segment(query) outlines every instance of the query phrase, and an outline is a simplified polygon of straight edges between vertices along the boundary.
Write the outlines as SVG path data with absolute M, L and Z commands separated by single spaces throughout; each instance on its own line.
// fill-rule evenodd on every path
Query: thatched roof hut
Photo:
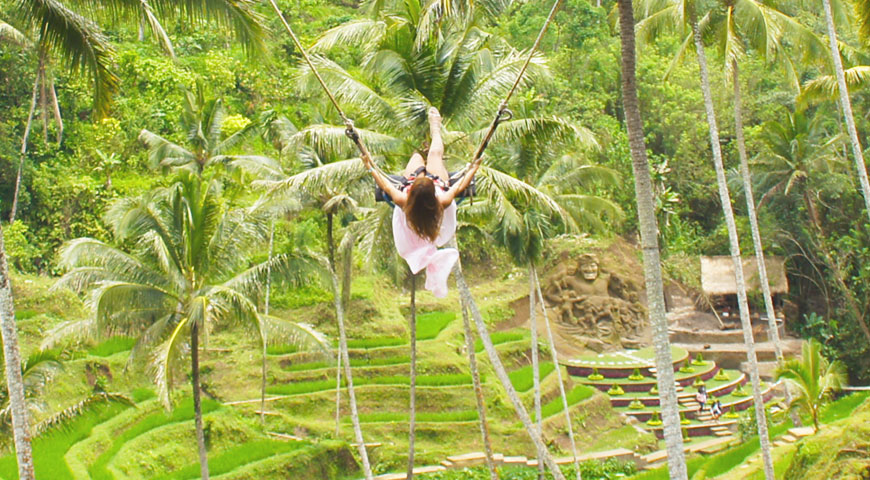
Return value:
M 733 295 L 737 293 L 734 269 L 734 264 L 730 256 L 717 256 L 711 257 L 701 256 L 701 282 L 704 293 L 708 295 Z M 772 294 L 787 293 L 788 285 L 785 269 L 785 263 L 782 257 L 769 257 L 765 258 L 766 269 Z M 760 285 L 756 257 L 742 259 L 744 275 L 746 282 L 747 291 L 760 291 Z

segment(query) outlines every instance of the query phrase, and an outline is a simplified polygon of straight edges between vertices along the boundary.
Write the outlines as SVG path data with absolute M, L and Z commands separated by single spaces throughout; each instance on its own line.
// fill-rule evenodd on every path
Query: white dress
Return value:
M 452 202 L 443 212 L 439 235 L 434 242 L 421 237 L 414 232 L 408 224 L 403 209 L 398 207 L 394 207 L 392 223 L 394 243 L 399 254 L 408 264 L 411 270 L 415 274 L 425 268 L 426 272 L 425 288 L 433 293 L 436 298 L 444 298 L 447 294 L 447 280 L 452 269 L 459 256 L 458 250 L 451 248 L 438 249 L 453 237 L 456 229 L 456 203 Z M 443 194 L 437 188 L 435 197 L 439 197 Z

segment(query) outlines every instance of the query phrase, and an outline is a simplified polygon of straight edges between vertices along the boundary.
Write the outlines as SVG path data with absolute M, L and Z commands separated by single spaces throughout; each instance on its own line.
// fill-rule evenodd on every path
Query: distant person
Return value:
M 702 386 L 700 386 L 696 395 L 695 399 L 699 404 L 699 412 L 702 412 L 704 410 L 707 400 L 707 393 L 706 388 L 703 384 Z
M 712 406 L 711 408 L 711 412 L 713 419 L 718 421 L 723 412 L 722 411 L 722 406 L 721 401 L 717 400 Z

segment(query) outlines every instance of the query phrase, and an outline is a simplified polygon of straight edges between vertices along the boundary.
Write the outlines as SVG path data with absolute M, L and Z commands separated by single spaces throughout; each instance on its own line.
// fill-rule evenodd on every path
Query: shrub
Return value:
M 644 377 L 639 368 L 635 368 L 633 372 L 628 378 L 629 380 L 634 381 L 640 381 L 644 379 Z
M 588 376 L 587 378 L 591 381 L 600 381 L 604 379 L 603 375 L 599 373 L 598 367 L 594 367 L 593 369 L 593 373 Z
M 695 371 L 694 367 L 692 367 L 690 363 L 687 359 L 684 364 L 679 370 L 680 372 L 685 373 L 691 373 Z
M 656 412 L 653 412 L 652 416 L 646 423 L 647 425 L 652 426 L 661 426 L 663 423 L 661 419 L 660 414 L 658 411 L 654 411 Z
M 618 384 L 614 384 L 607 392 L 609 395 L 614 396 L 618 396 L 623 395 L 626 393 L 625 392 Z

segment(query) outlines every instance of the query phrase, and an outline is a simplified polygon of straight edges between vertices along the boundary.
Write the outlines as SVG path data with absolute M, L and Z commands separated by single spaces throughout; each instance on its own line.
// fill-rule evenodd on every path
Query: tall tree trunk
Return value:
M 464 333 L 466 350 L 469 358 L 469 365 L 471 371 L 478 415 L 482 439 L 484 445 L 485 459 L 490 475 L 490 480 L 499 480 L 498 473 L 494 462 L 488 425 L 486 418 L 486 410 L 476 357 L 474 339 L 469 320 L 468 307 L 463 303 L 461 307 L 462 311 Z
M 351 369 L 349 359 L 343 309 L 341 302 L 340 291 L 337 275 L 333 266 L 331 269 L 331 275 L 334 301 L 339 329 L 339 343 L 340 353 L 344 367 L 350 407 L 352 423 L 356 442 L 366 480 L 373 480 L 372 473 L 368 457 L 367 450 L 362 433 L 353 385 Z
M 837 78 L 840 101 L 852 148 L 856 168 L 861 189 L 864 197 L 866 213 L 870 219 L 870 184 L 861 147 L 856 128 L 850 99 L 838 45 L 837 35 L 833 19 L 830 0 L 822 0 L 824 8 L 831 52 Z
M 742 261 L 735 221 L 722 158 L 718 130 L 711 91 L 704 47 L 695 11 L 690 9 L 689 14 L 700 73 L 700 77 L 711 143 L 720 199 L 728 231 L 731 255 L 734 265 L 737 289 L 738 304 L 751 379 L 755 409 L 766 480 L 775 480 L 770 449 L 770 443 L 762 395 L 749 309 L 747 299 Z
M 565 418 L 577 480 L 582 480 L 582 473 L 580 468 L 568 402 L 557 352 L 550 325 L 545 302 L 537 273 L 534 267 L 532 271 L 535 278 L 535 285 L 538 299 L 544 318 L 549 347 L 551 352 L 551 359 L 555 367 Z
M 201 476 L 201 480 L 209 480 L 209 474 L 207 454 L 204 435 L 201 402 L 201 389 L 199 365 L 199 326 L 194 322 L 191 326 L 191 359 L 193 398 L 195 420 L 195 427 L 200 464 Z
M 339 346 L 339 353 L 337 356 L 336 385 L 336 409 L 335 422 L 336 420 L 335 431 L 337 437 L 340 432 L 340 409 L 341 387 L 341 369 L 346 350 L 346 342 L 345 347 Z M 326 213 L 327 225 L 327 253 L 329 265 L 333 275 L 335 275 L 335 252 L 333 233 L 333 215 L 330 211 Z M 336 296 L 335 303 L 341 304 L 341 295 L 336 284 L 336 289 L 334 293 Z M 343 308 L 342 310 L 342 317 L 339 321 L 340 326 L 343 330 Z M 338 308 L 336 308 L 337 315 L 338 317 Z M 353 408 L 357 407 L 353 404 Z
M 274 219 L 270 224 L 270 230 L 268 250 L 268 258 L 264 312 L 268 317 L 270 310 L 271 284 L 271 262 L 274 251 Z M 267 332 L 264 332 L 262 342 L 261 390 L 261 425 L 265 425 L 265 414 L 266 408 L 265 404 L 266 390 L 267 354 Z
M 493 344 L 482 316 L 474 301 L 469 288 L 463 277 L 460 263 L 458 261 L 453 270 L 462 303 L 468 306 L 480 337 L 494 371 L 499 379 L 527 433 L 538 451 L 542 452 L 543 456 L 542 460 L 548 467 L 555 480 L 565 480 L 564 476 L 553 458 L 547 450 L 542 438 L 537 432 L 528 413 L 519 398 Z M 455 238 L 452 242 L 455 247 Z
M 38 71 L 37 72 L 32 92 L 31 103 L 25 127 L 25 131 L 23 136 L 19 162 L 16 178 L 10 215 L 10 223 L 14 222 L 17 210 L 23 167 L 27 151 L 27 145 L 32 126 L 32 123 L 35 112 L 38 94 L 39 80 L 40 77 Z
M 57 144 L 61 145 L 64 131 L 64 125 L 60 109 L 54 78 L 53 77 L 49 79 L 49 90 L 53 113 L 57 128 L 56 137 Z
M 743 129 L 742 108 L 742 98 L 739 79 L 739 65 L 736 60 L 732 60 L 732 78 L 734 93 L 734 112 L 736 137 L 740 162 L 740 168 L 747 208 L 747 215 L 749 219 L 754 250 L 755 250 L 759 279 L 762 291 L 769 328 L 769 339 L 773 344 L 778 365 L 781 366 L 784 360 L 779 332 L 767 274 L 764 254 L 757 217 L 757 213 L 754 198 Z M 794 410 L 790 410 L 791 419 L 796 426 L 802 425 L 799 414 Z M 786 403 L 791 404 L 791 395 L 787 383 L 783 382 Z
M 668 335 L 668 327 L 664 305 L 664 295 L 652 182 L 646 152 L 641 115 L 637 93 L 635 29 L 632 0 L 618 0 L 620 31 L 623 105 L 631 155 L 643 257 L 644 273 L 653 337 L 659 394 L 667 453 L 670 478 L 674 480 L 687 480 L 687 474 L 675 384 L 673 364 Z
M 529 314 L 531 345 L 531 364 L 532 368 L 534 397 L 533 403 L 537 436 L 543 437 L 541 406 L 541 393 L 538 342 L 536 315 L 536 304 L 535 300 L 536 296 L 535 287 L 534 268 L 530 261 L 528 268 L 529 272 Z M 543 480 L 545 473 L 544 463 L 541 460 L 544 454 L 539 449 L 538 454 L 538 479 Z
M 18 336 L 13 303 L 13 298 L 3 235 L 2 225 L 0 225 L 0 331 L 2 338 L 5 363 L 5 374 L 11 412 L 13 431 L 13 437 L 17 458 L 19 476 L 20 480 L 35 480 L 28 414 L 26 404 L 22 374 L 21 358 L 18 342 Z
M 346 310 L 350 308 L 352 280 L 353 266 L 353 249 L 356 237 L 356 232 L 348 231 L 342 240 L 340 247 L 340 251 L 342 266 L 342 301 Z
M 341 381 L 342 359 L 340 348 L 337 356 L 336 377 L 336 384 L 335 407 L 335 435 L 337 439 L 340 434 L 340 420 L 341 416 L 340 412 L 341 404 Z
M 408 466 L 406 478 L 409 480 L 413 478 L 415 445 L 416 421 L 416 333 L 416 283 L 417 275 L 413 273 L 409 272 L 411 281 L 410 310 L 409 324 L 410 340 L 410 377 L 409 422 L 409 443 Z
M 43 135 L 43 144 L 47 146 L 48 142 L 48 97 L 45 64 L 45 52 L 44 50 L 40 52 L 38 76 L 40 80 L 40 92 L 39 96 L 40 110 L 40 116 L 42 121 Z

